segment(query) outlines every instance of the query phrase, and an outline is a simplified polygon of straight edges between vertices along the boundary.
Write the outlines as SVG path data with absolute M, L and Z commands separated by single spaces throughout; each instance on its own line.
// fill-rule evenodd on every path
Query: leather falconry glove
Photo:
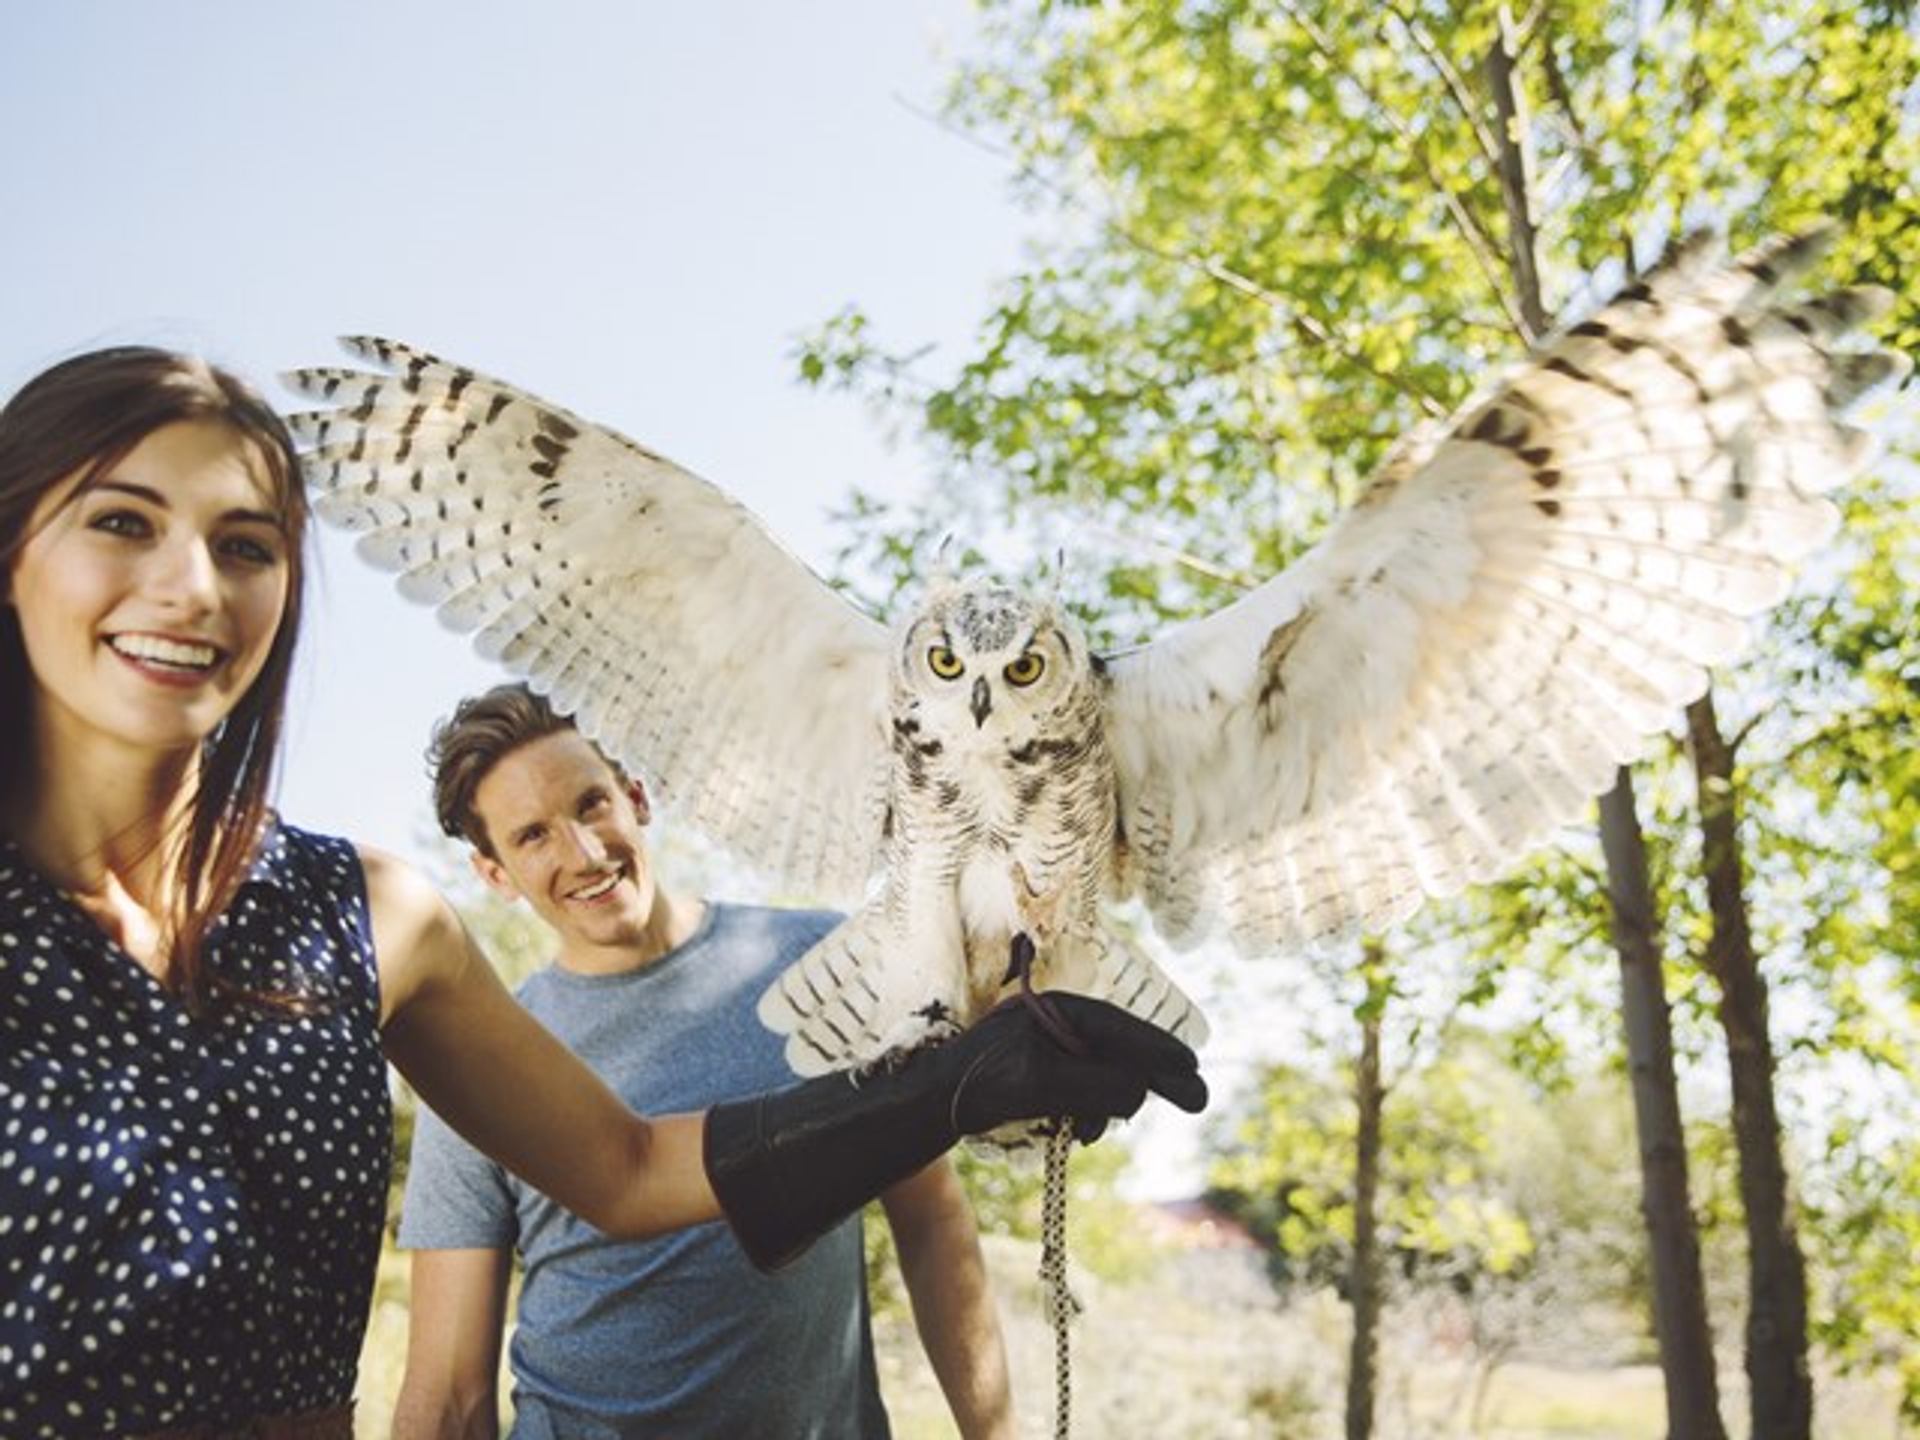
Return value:
M 763 1271 L 777 1268 L 880 1192 L 940 1157 L 963 1136 L 984 1133 L 1008 1122 L 1066 1116 L 1082 1138 L 1096 1137 L 1108 1120 L 1135 1114 L 1150 1089 L 1190 1113 L 1203 1109 L 1208 1095 L 1192 1049 L 1174 1037 L 1104 1001 L 1053 991 L 1048 1016 L 1013 1000 L 950 1041 L 911 1053 L 898 1069 L 854 1082 L 844 1073 L 819 1077 L 776 1092 L 713 1106 L 704 1129 L 704 1165 L 720 1206 L 748 1257 Z

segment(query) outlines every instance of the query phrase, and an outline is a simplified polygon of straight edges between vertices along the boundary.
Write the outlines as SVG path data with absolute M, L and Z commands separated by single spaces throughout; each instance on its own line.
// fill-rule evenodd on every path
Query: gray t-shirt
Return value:
M 515 1248 L 525 1274 L 510 1352 L 516 1410 L 513 1440 L 561 1437 L 710 1436 L 774 1440 L 884 1440 L 889 1432 L 874 1369 L 858 1216 L 832 1231 L 792 1264 L 771 1276 L 756 1271 L 721 1222 L 642 1242 L 613 1242 L 465 1144 L 423 1106 L 417 1122 L 399 1240 L 407 1248 Z M 682 946 L 640 970 L 615 976 L 581 976 L 552 967 L 531 977 L 518 991 L 521 1002 L 641 1114 L 687 1111 L 793 1082 L 779 1038 L 761 1026 L 753 1010 L 766 985 L 837 922 L 832 914 L 710 904 L 700 930 Z

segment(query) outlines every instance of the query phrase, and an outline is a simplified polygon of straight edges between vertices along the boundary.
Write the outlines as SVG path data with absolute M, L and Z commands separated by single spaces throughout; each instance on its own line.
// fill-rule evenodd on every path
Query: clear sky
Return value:
M 860 403 L 798 387 L 795 339 L 852 301 L 868 307 L 903 341 L 962 345 L 1024 233 L 1000 163 L 909 110 L 932 108 L 973 23 L 964 0 L 869 0 L 853 3 L 371 3 L 284 6 L 226 0 L 165 4 L 13 1 L 0 10 L 0 393 L 75 350 L 138 340 L 204 353 L 263 384 L 292 365 L 337 363 L 336 334 L 367 331 L 394 336 L 488 371 L 618 428 L 734 491 L 816 569 L 829 564 L 834 535 L 826 514 L 855 484 L 882 491 L 916 484 L 925 467 L 910 447 L 891 453 Z M 415 855 L 428 812 L 421 755 L 432 720 L 497 674 L 329 533 L 323 541 L 280 798 L 289 819 Z

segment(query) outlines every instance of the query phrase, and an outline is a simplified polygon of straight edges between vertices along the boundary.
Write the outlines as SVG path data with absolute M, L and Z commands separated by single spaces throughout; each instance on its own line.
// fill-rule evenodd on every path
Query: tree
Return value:
M 1472 1342 L 1456 1405 L 1473 1424 L 1499 1366 L 1550 1336 L 1553 1344 L 1597 1356 L 1620 1344 L 1613 1316 L 1643 1301 L 1648 1274 L 1633 1211 L 1633 1182 L 1617 1161 L 1634 1121 L 1613 1078 L 1555 1064 L 1525 1075 L 1508 1061 L 1532 1029 L 1492 1030 L 1457 1022 L 1414 1039 L 1406 1006 L 1378 1013 L 1377 1149 L 1360 1138 L 1369 1123 L 1343 1073 L 1365 1077 L 1371 1067 L 1339 1052 L 1337 1079 L 1318 1046 L 1265 1067 L 1258 1086 L 1222 1126 L 1212 1179 L 1215 1199 L 1273 1247 L 1275 1274 L 1291 1290 L 1334 1286 L 1360 1310 L 1360 1283 L 1433 1333 L 1466 1337 Z M 1357 1356 L 1349 1377 L 1349 1425 L 1370 1394 L 1354 1382 L 1366 1371 Z M 1369 1153 L 1377 1180 L 1370 1203 L 1354 1172 Z M 1354 1348 L 1365 1329 L 1356 1316 Z
M 1631 267 L 1638 239 L 1710 215 L 1730 219 L 1738 242 L 1830 209 L 1848 222 L 1832 271 L 1898 285 L 1920 255 L 1914 36 L 1903 6 L 1819 4 L 1651 7 L 1579 0 L 1513 17 L 1496 6 L 1389 2 L 1372 8 L 1219 2 L 1199 5 L 991 5 L 988 55 L 961 74 L 955 116 L 1009 148 L 1035 201 L 1058 204 L 1066 223 L 985 323 L 978 352 L 950 378 L 923 385 L 917 366 L 883 353 L 857 311 L 844 316 L 803 353 L 803 373 L 913 407 L 967 506 L 1047 543 L 1067 530 L 1129 538 L 1120 563 L 1077 587 L 1098 634 L 1127 640 L 1150 620 L 1207 606 L 1282 563 L 1412 421 L 1447 410 L 1472 380 L 1555 313 L 1579 309 L 1589 273 L 1605 284 Z M 1865 774 L 1848 793 L 1809 784 L 1814 827 L 1741 785 L 1737 744 L 1724 774 L 1706 774 L 1714 882 L 1650 865 L 1647 896 L 1613 886 L 1647 935 L 1671 915 L 1694 957 L 1721 979 L 1739 1094 L 1750 1253 L 1785 1289 L 1755 1273 L 1747 1341 L 1756 1433 L 1806 1433 L 1805 1339 L 1791 1299 L 1791 1210 L 1765 1066 L 1744 1063 L 1774 1049 L 1753 986 L 1760 950 L 1737 944 L 1736 915 L 1774 893 L 1807 896 L 1784 856 L 1815 866 L 1821 826 L 1882 833 L 1908 813 L 1884 788 L 1898 764 Z M 1861 984 L 1885 989 L 1834 920 L 1797 928 L 1783 915 L 1768 927 L 1835 1008 Z M 906 518 L 859 497 L 854 518 L 868 556 L 896 575 L 911 563 L 916 535 L 951 524 L 926 509 Z M 1715 1431 L 1710 1366 L 1676 1358 L 1673 1423 Z M 1848 871 L 1854 892 L 1911 905 L 1897 855 L 1876 842 L 1874 866 Z M 1698 860 L 1700 817 L 1656 817 L 1655 851 Z M 1920 338 L 1920 303 L 1907 292 L 1888 329 L 1908 349 Z M 1608 801 L 1614 851 L 1631 858 L 1624 788 Z M 1839 739 L 1813 735 L 1801 755 L 1832 756 Z M 1684 1225 L 1684 1195 L 1665 1207 Z
M 1346 1400 L 1346 1433 L 1349 1440 L 1368 1440 L 1372 1433 L 1382 1285 L 1376 1209 L 1386 1088 L 1381 1071 L 1382 1013 L 1390 1000 L 1392 985 L 1383 946 L 1376 940 L 1367 941 L 1361 967 L 1367 993 L 1359 1009 L 1361 1048 L 1355 1069 L 1354 1100 L 1356 1116 L 1353 1181 L 1354 1238 L 1348 1292 L 1354 1315 Z

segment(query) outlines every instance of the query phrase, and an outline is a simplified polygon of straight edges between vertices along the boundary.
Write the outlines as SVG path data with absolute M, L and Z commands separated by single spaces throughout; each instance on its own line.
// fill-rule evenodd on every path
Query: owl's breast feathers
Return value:
M 1102 866 L 1112 857 L 1115 824 L 1114 767 L 1094 696 L 1054 712 L 1034 733 L 1009 737 L 989 745 L 947 743 L 924 722 L 912 703 L 896 706 L 891 728 L 893 833 L 898 839 L 949 844 L 962 856 L 986 850 L 1053 871 L 1063 860 L 1076 872 L 1095 860 Z

